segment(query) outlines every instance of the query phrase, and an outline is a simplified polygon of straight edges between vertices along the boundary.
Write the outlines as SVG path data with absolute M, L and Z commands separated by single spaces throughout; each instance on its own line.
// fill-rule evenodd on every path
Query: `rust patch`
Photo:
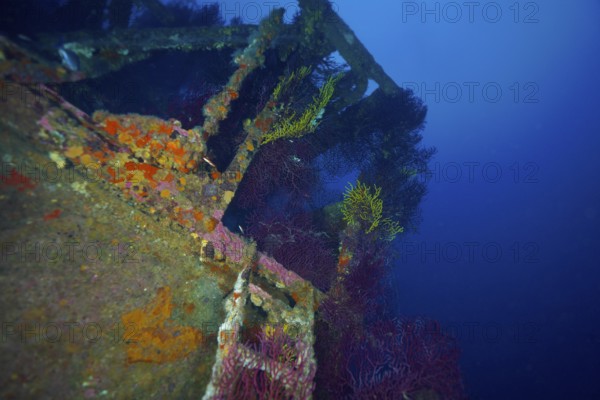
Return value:
M 158 288 L 156 297 L 145 307 L 136 309 L 122 316 L 122 322 L 127 328 L 123 338 L 127 344 L 127 362 L 131 364 L 136 362 L 157 363 L 171 362 L 185 357 L 196 350 L 203 341 L 203 336 L 201 331 L 193 327 L 185 326 L 178 326 L 171 318 L 173 308 L 171 291 L 169 287 Z

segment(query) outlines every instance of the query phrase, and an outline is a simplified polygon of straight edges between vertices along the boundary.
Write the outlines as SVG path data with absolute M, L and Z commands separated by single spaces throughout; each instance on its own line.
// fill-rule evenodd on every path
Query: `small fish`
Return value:
M 79 58 L 73 51 L 68 49 L 62 46 L 57 50 L 64 66 L 71 71 L 76 72 L 74 71 L 79 71 L 80 67 L 80 63 Z
M 205 157 L 203 157 L 203 160 L 210 165 L 215 168 L 216 168 L 216 165 L 211 161 L 207 158 Z

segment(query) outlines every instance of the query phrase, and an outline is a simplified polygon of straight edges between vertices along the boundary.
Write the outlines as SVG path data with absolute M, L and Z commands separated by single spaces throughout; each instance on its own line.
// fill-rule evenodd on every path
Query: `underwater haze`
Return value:
M 417 233 L 403 239 L 395 277 L 395 304 L 403 313 L 432 315 L 458 336 L 463 352 L 461 364 L 471 399 L 600 399 L 600 268 L 600 156 L 600 120 L 597 113 L 600 102 L 600 3 L 591 0 L 568 3 L 561 1 L 525 2 L 403 2 L 373 2 L 367 11 L 359 2 L 339 2 L 339 12 L 378 60 L 400 85 L 414 88 L 429 108 L 423 142 L 439 150 L 430 163 L 429 192 L 422 204 L 422 222 Z
M 8 0 L 0 6 L 0 303 L 2 330 L 0 349 L 0 398 L 13 398 L 396 399 L 415 400 L 600 399 L 600 19 L 599 0 L 558 1 L 232 0 Z M 96 258 L 87 253 L 89 246 L 99 249 Z

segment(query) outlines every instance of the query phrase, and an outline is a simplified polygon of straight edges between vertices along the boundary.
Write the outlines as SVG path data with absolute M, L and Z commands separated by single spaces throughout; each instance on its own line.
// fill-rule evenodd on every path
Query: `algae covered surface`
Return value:
M 199 247 L 194 238 L 175 231 L 169 225 L 115 197 L 103 186 L 74 172 L 72 167 L 58 168 L 48 155 L 31 148 L 17 136 L 1 135 L 5 175 L 14 179 L 3 181 L 0 210 L 3 227 L 0 237 L 2 245 L 2 271 L 0 283 L 0 302 L 3 315 L 3 333 L 0 378 L 3 398 L 53 398 L 59 392 L 66 398 L 93 397 L 103 395 L 113 398 L 134 398 L 153 394 L 154 398 L 202 396 L 204 383 L 209 379 L 216 346 L 216 330 L 223 316 L 222 301 L 226 279 L 219 280 L 199 259 Z M 3 107 L 2 113 L 16 110 Z M 2 115 L 3 122 L 13 118 Z

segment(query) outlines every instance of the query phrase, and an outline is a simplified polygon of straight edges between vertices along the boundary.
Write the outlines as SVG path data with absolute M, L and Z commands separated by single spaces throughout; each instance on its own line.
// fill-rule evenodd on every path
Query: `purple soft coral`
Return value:
M 328 289 L 335 275 L 336 257 L 331 245 L 322 233 L 318 233 L 313 230 L 311 218 L 307 213 L 302 213 L 291 216 L 287 216 L 282 213 L 266 212 L 265 215 L 254 214 L 249 220 L 248 233 L 259 243 L 259 248 L 269 254 L 286 268 L 295 272 L 305 279 L 310 281 L 321 290 Z
M 337 355 L 332 362 L 331 370 L 324 366 L 329 372 L 326 381 L 321 380 L 326 387 L 324 391 L 333 398 L 356 399 L 394 399 L 411 398 L 417 393 L 435 393 L 438 399 L 457 400 L 465 398 L 458 362 L 459 351 L 454 339 L 444 333 L 435 321 L 419 318 L 412 319 L 380 321 L 374 324 L 359 338 L 348 335 L 338 342 L 338 347 L 331 353 Z
M 276 327 L 259 334 L 257 344 L 251 346 L 239 344 L 232 346 L 223 362 L 223 371 L 214 398 L 219 400 L 278 399 L 306 399 L 310 397 L 314 387 L 313 380 L 316 371 L 316 367 L 310 355 L 312 351 L 310 346 L 301 335 L 293 339 L 284 332 L 284 328 Z

